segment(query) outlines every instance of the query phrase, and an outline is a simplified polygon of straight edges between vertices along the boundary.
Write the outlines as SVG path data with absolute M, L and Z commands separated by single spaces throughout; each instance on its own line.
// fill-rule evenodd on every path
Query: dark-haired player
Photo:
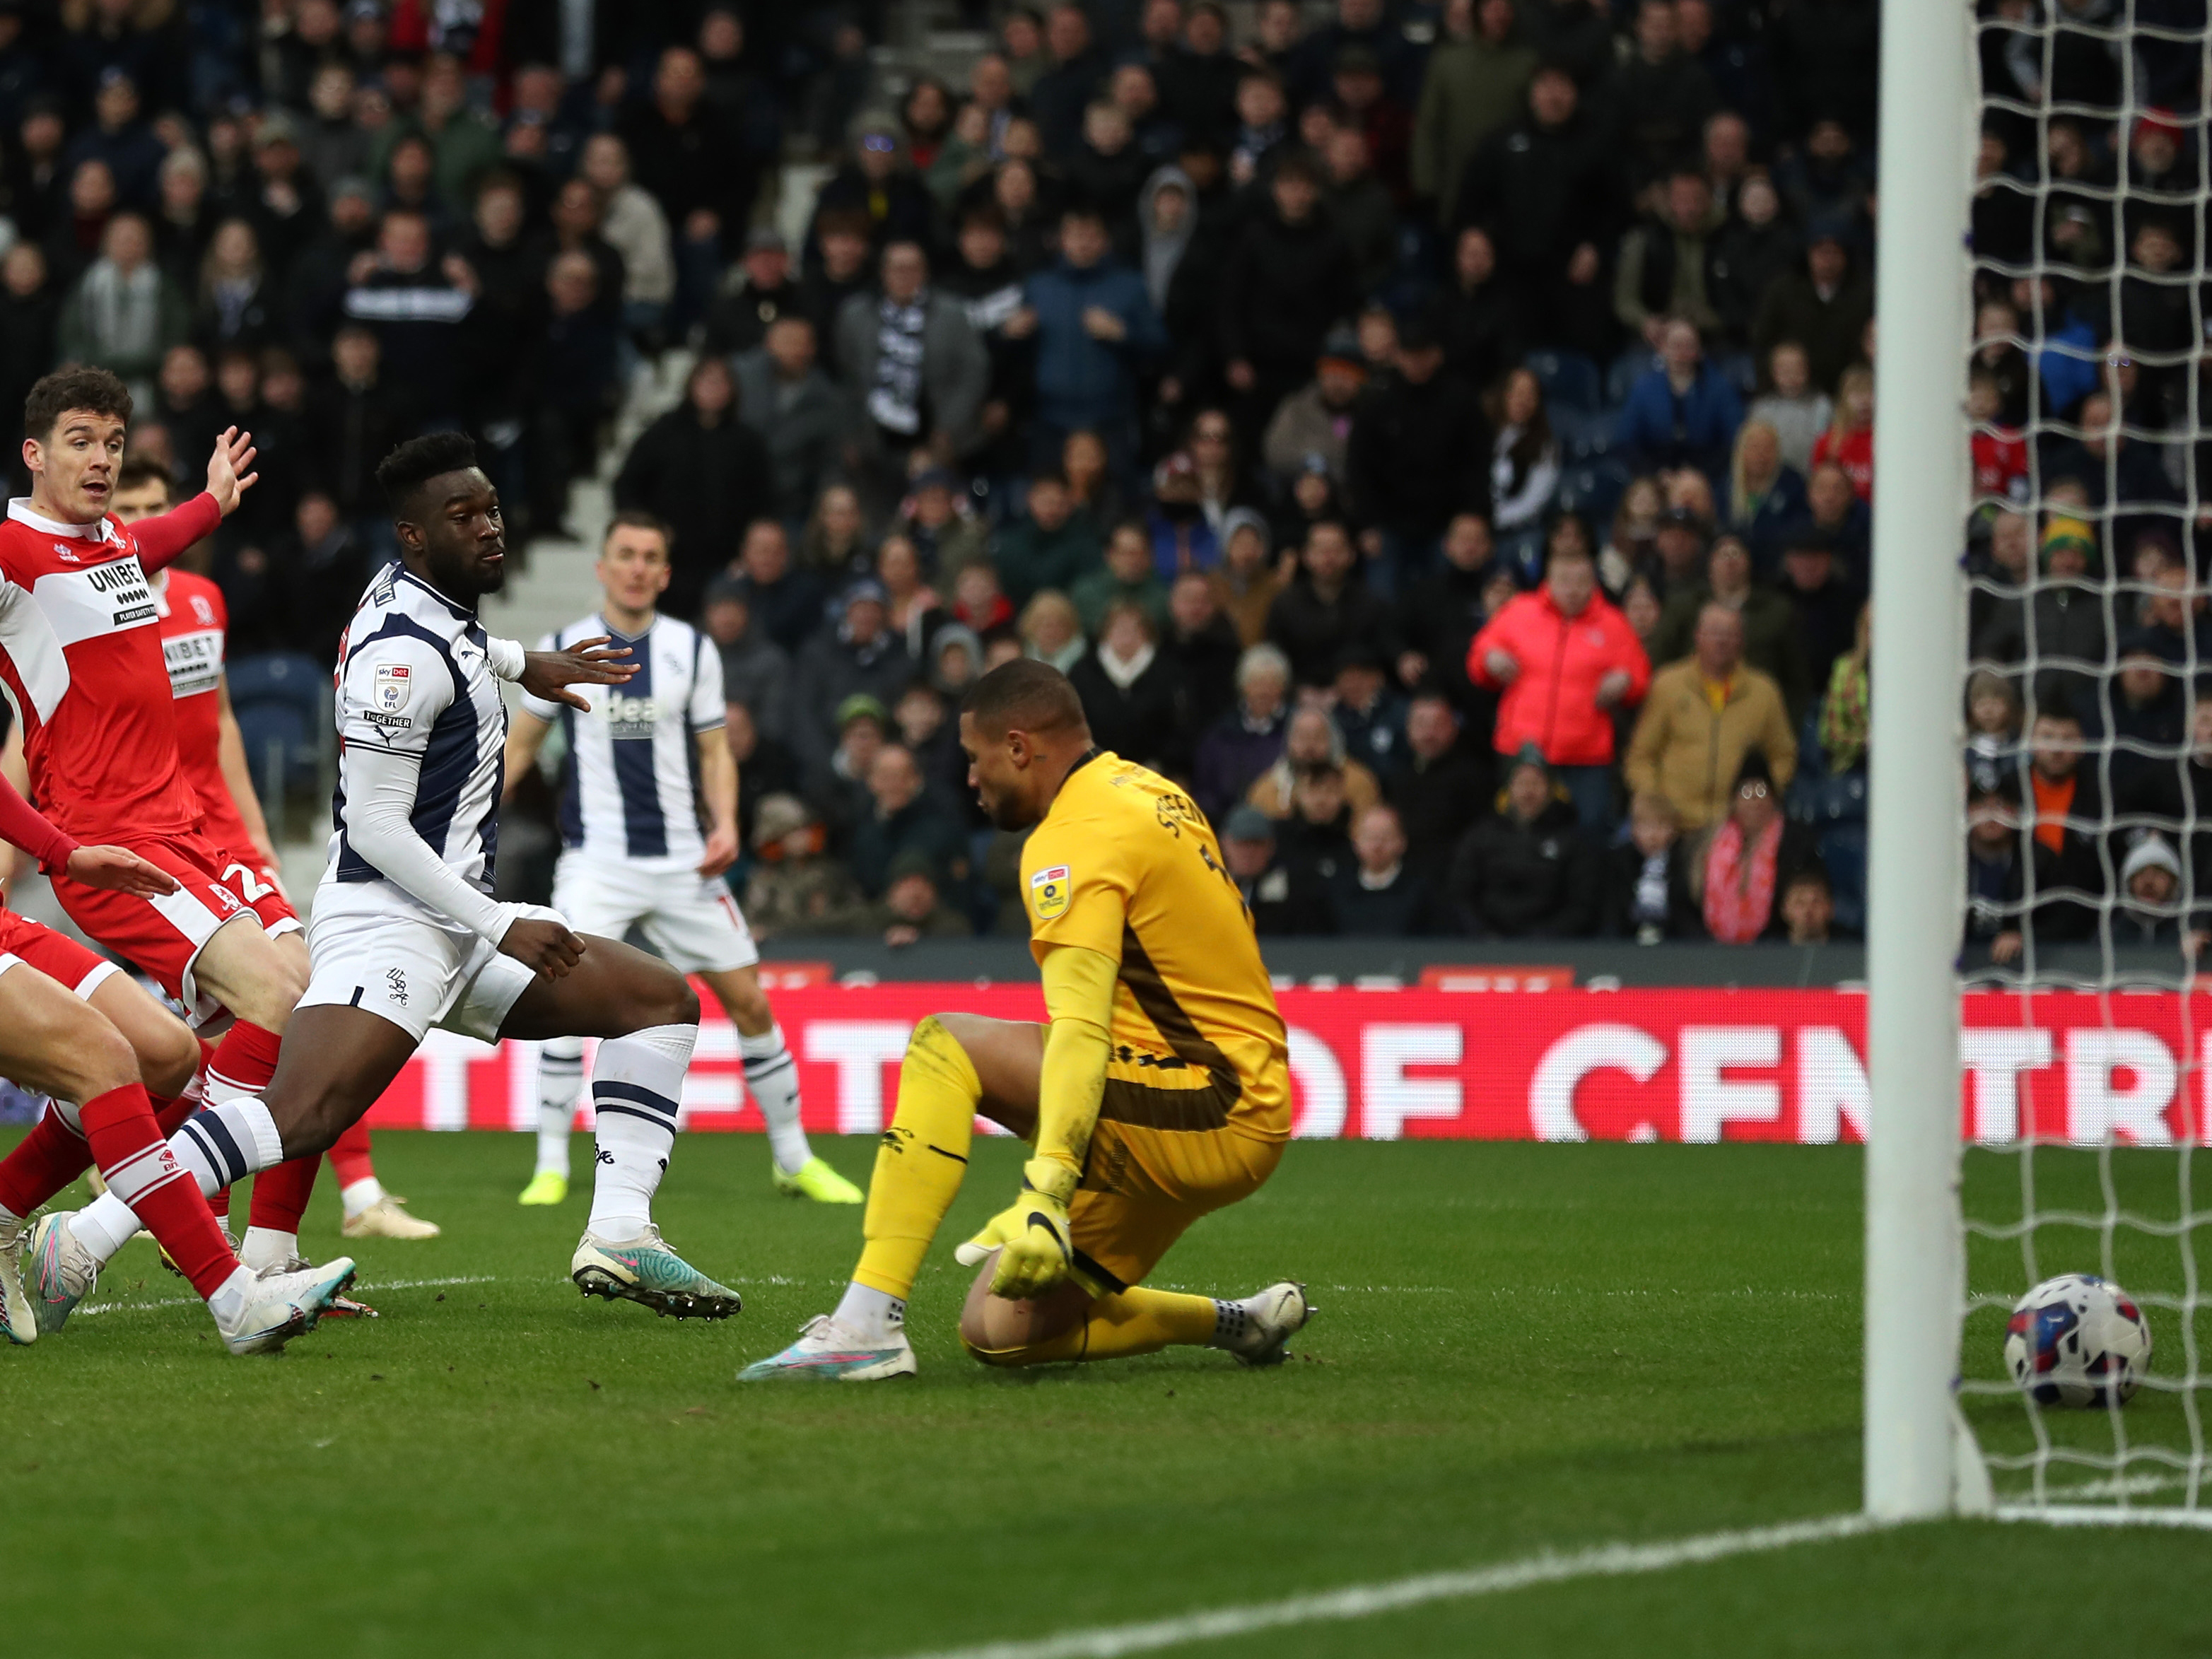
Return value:
M 201 805 L 203 837 L 225 852 L 224 872 L 257 904 L 273 894 L 290 910 L 277 855 L 252 784 L 241 734 L 231 707 L 226 673 L 228 609 L 221 587 L 206 576 L 175 566 L 149 575 L 175 708 L 179 761 Z M 438 1237 L 440 1227 L 406 1212 L 404 1200 L 386 1193 L 375 1174 L 369 1132 L 365 1124 L 354 1126 L 328 1155 L 339 1180 L 344 1237 L 415 1240 Z M 112 509 L 125 526 L 167 512 L 173 504 L 173 485 L 166 468 L 151 460 L 126 459 L 117 479 Z M 270 936 L 305 982 L 308 965 L 304 936 L 295 924 L 270 927 Z M 218 1215 L 227 1214 L 227 1194 L 216 1200 Z
M 149 577 L 215 528 L 254 482 L 251 436 L 231 428 L 221 434 L 207 467 L 207 489 L 173 511 L 125 526 L 112 511 L 132 404 L 127 387 L 106 370 L 73 368 L 43 377 L 26 398 L 23 459 L 33 481 L 31 498 L 10 501 L 0 550 L 0 676 L 21 720 L 31 778 L 38 803 L 70 835 L 125 846 L 171 877 L 177 890 L 158 896 L 102 890 L 60 874 L 52 881 L 57 898 L 86 934 L 145 971 L 200 1019 L 226 1009 L 234 1018 L 208 1066 L 211 1098 L 256 1094 L 273 1075 L 282 1034 L 307 980 L 271 936 L 298 923 L 280 892 L 245 880 L 236 862 L 201 832 L 202 807 L 179 763 L 173 698 Z M 51 1212 L 39 1221 L 30 1244 L 42 1330 L 56 1329 L 94 1283 L 100 1268 L 137 1229 L 137 1220 L 120 1194 L 109 1192 L 80 1212 Z M 254 1212 L 240 1258 L 257 1272 L 298 1266 L 296 1227 L 315 1173 L 313 1161 L 255 1183 Z M 544 690 L 611 672 L 574 658 L 531 656 L 502 641 L 509 674 Z
M 188 1121 L 170 1144 L 207 1193 L 283 1160 L 320 1154 L 384 1092 L 433 1025 L 483 1039 L 599 1037 L 592 1092 L 599 1121 L 596 1194 L 570 1275 L 586 1293 L 635 1300 L 666 1315 L 721 1317 L 738 1311 L 739 1298 L 670 1251 L 652 1222 L 651 1205 L 672 1147 L 681 1085 L 696 1040 L 699 1003 L 680 973 L 617 940 L 575 936 L 555 911 L 491 898 L 506 719 L 489 658 L 520 647 L 488 638 L 477 618 L 480 599 L 504 585 L 505 531 L 498 499 L 465 435 L 441 432 L 404 443 L 379 465 L 378 479 L 392 504 L 402 556 L 373 580 L 340 645 L 338 720 L 342 743 L 333 842 L 308 932 L 311 976 L 266 1094 L 212 1107 Z M 550 657 L 578 671 L 535 694 L 582 703 L 560 687 L 580 680 L 619 684 L 635 670 L 608 660 L 598 640 Z
M 721 876 L 738 854 L 737 771 L 724 729 L 725 703 L 720 658 L 711 641 L 682 621 L 659 616 L 656 602 L 671 580 L 669 528 L 651 515 L 623 510 L 609 525 L 595 571 L 604 591 L 599 611 L 545 638 L 542 648 L 558 649 L 585 639 L 611 638 L 628 650 L 640 672 L 628 686 L 586 694 L 589 712 L 526 697 L 507 737 L 505 787 L 511 790 L 532 765 L 557 718 L 568 748 L 560 815 L 563 848 L 553 882 L 555 907 L 579 928 L 614 938 L 636 925 L 665 960 L 708 986 L 737 1027 L 746 1084 L 767 1125 L 775 1190 L 821 1202 L 860 1204 L 863 1194 L 812 1152 L 802 1127 L 796 1066 L 758 981 L 757 946 Z M 541 1104 L 537 1169 L 520 1202 L 533 1206 L 562 1203 L 568 1195 L 569 1128 L 581 1080 L 582 1043 L 572 1039 L 544 1044 L 538 1059 Z
M 1311 1313 L 1302 1286 L 1288 1281 L 1233 1301 L 1138 1288 L 1175 1241 L 1199 1217 L 1250 1195 L 1273 1172 L 1291 1127 L 1286 1037 L 1248 914 L 1205 817 L 1171 783 L 1093 745 L 1079 700 L 1066 678 L 1044 663 L 1018 659 L 979 679 L 963 701 L 959 734 L 985 813 L 1002 830 L 1036 829 L 1023 848 L 1021 875 L 1048 1014 L 1045 1026 L 948 1012 L 921 1022 L 904 1056 L 895 1116 L 879 1149 L 864 1218 L 865 1250 L 838 1309 L 808 1323 L 794 1346 L 742 1371 L 740 1378 L 884 1379 L 916 1370 L 904 1325 L 906 1297 L 966 1171 L 974 1119 L 980 1111 L 1033 1144 L 1017 1200 L 956 1254 L 963 1265 L 981 1265 L 959 1320 L 962 1342 L 979 1361 L 1006 1366 L 1125 1357 L 1176 1345 L 1219 1346 L 1253 1365 L 1277 1363 Z

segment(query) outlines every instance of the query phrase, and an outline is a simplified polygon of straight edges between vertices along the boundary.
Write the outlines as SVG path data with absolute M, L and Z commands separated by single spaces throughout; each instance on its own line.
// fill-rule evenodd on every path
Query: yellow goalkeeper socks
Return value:
M 927 1249 L 959 1189 L 966 1169 L 981 1090 L 977 1073 L 962 1047 L 933 1016 L 918 1024 L 904 1054 L 893 1122 L 879 1146 L 868 1194 L 864 1224 L 865 1247 L 853 1282 L 902 1301 L 908 1295 Z
M 1084 1325 L 1034 1346 L 999 1352 L 971 1350 L 988 1363 L 1005 1366 L 1100 1360 L 1150 1353 L 1168 1346 L 1212 1345 L 1218 1331 L 1218 1305 L 1213 1298 L 1133 1287 L 1093 1301 Z

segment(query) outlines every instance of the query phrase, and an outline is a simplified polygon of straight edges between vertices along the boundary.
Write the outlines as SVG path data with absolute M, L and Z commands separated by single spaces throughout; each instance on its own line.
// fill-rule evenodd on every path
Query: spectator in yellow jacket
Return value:
M 1785 789 L 1795 770 L 1797 745 L 1779 687 L 1771 677 L 1744 664 L 1743 621 L 1739 612 L 1717 602 L 1707 605 L 1698 618 L 1692 656 L 1666 666 L 1654 676 L 1626 758 L 1626 776 L 1632 794 L 1655 790 L 1672 801 L 1685 830 L 1700 830 L 1724 817 L 1746 752 L 1756 749 L 1765 754 L 1777 791 Z

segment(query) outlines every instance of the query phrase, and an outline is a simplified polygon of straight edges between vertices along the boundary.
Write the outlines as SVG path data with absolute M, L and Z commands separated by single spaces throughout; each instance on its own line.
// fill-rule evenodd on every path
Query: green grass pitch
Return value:
M 521 1211 L 526 1138 L 391 1133 L 378 1139 L 384 1177 L 447 1230 L 437 1242 L 359 1249 L 378 1322 L 326 1325 L 277 1360 L 230 1360 L 146 1244 L 132 1244 L 69 1330 L 28 1350 L 0 1349 L 0 1481 L 12 1520 L 0 1653 L 31 1656 L 805 1656 L 875 1659 L 1184 1613 L 1620 1540 L 1650 1540 L 1850 1510 L 1858 1501 L 1859 1158 L 1852 1149 L 1432 1144 L 1297 1146 L 1260 1196 L 1195 1228 L 1156 1282 L 1240 1293 L 1284 1274 L 1307 1279 L 1322 1312 L 1284 1369 L 1251 1373 L 1209 1352 L 1022 1374 L 986 1373 L 961 1355 L 951 1329 L 963 1280 L 950 1247 L 1013 1188 L 1016 1147 L 988 1141 L 915 1297 L 911 1319 L 924 1370 L 911 1383 L 737 1389 L 732 1375 L 832 1304 L 855 1250 L 859 1216 L 775 1198 L 760 1139 L 707 1135 L 681 1141 L 659 1207 L 671 1242 L 745 1292 L 747 1312 L 725 1325 L 682 1324 L 580 1297 L 562 1277 L 584 1210 Z M 1178 1649 L 1204 1655 L 1974 1654 L 2068 1645 L 2139 1656 L 2212 1650 L 2205 1534 L 1948 1523 L 1625 1579 L 1590 1580 Z M 327 1174 L 306 1238 L 323 1255 L 340 1249 Z M 870 1143 L 828 1140 L 831 1161 L 865 1181 Z M 1994 1438 L 2015 1431 L 2017 1407 L 1977 1407 Z M 2011 1176 L 1996 1164 L 1972 1177 L 1999 1205 Z M 2141 1428 L 2179 1404 L 2148 1396 L 2130 1411 Z

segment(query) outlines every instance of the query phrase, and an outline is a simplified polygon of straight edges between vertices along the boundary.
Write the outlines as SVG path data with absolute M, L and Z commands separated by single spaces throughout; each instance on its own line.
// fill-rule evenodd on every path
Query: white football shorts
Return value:
M 638 925 L 657 953 L 684 974 L 720 972 L 751 966 L 759 961 L 758 951 L 736 902 L 721 880 L 701 878 L 689 863 L 668 864 L 611 858 L 580 848 L 563 850 L 556 866 L 554 904 L 574 932 L 620 939 L 633 923 Z
M 307 929 L 312 977 L 298 1006 L 340 1006 L 363 1007 L 405 1030 L 419 1042 L 433 1026 L 489 1042 L 495 1042 L 508 1012 L 534 977 L 531 969 L 465 927 L 395 910 L 344 910 L 337 904 L 317 903 Z M 524 917 L 564 921 L 556 911 L 526 904 L 517 908 Z

